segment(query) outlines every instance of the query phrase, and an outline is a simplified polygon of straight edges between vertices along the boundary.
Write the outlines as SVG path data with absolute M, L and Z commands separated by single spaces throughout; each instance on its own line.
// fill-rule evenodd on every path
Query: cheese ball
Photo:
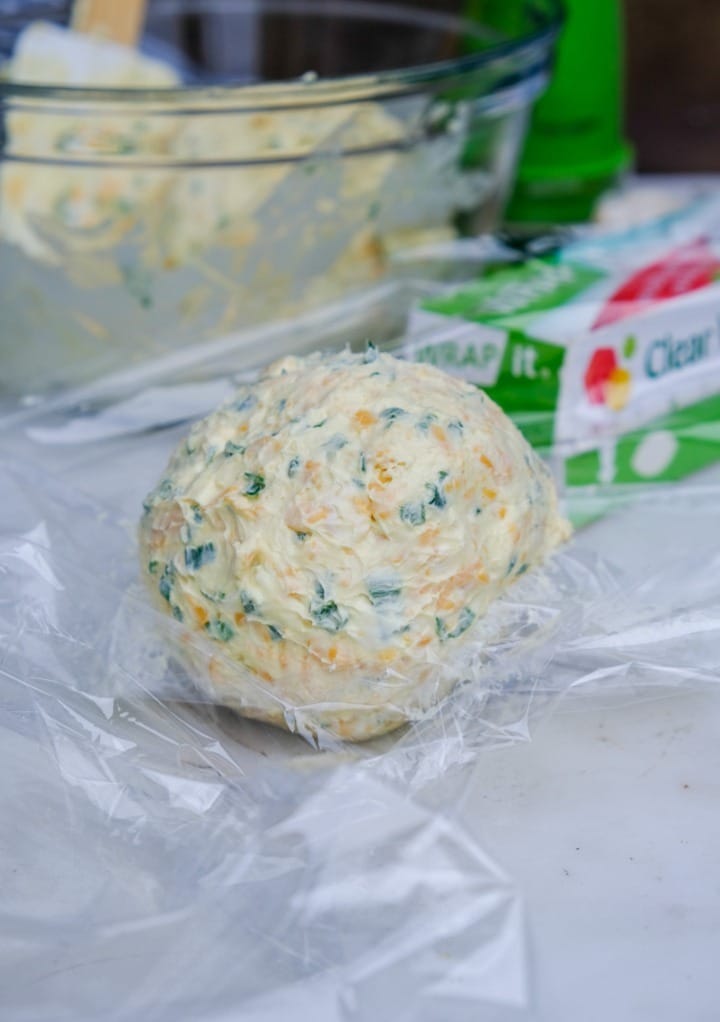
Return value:
M 249 716 L 293 729 L 325 729 L 344 739 L 362 740 L 387 732 L 422 714 L 460 679 L 456 670 L 447 669 L 492 601 L 525 572 L 540 564 L 568 534 L 549 472 L 501 409 L 477 388 L 428 365 L 402 361 L 369 347 L 367 352 L 285 358 L 214 413 L 196 424 L 175 452 L 161 481 L 146 501 L 140 532 L 141 566 L 156 604 L 180 622 L 178 648 L 193 677 L 211 698 Z

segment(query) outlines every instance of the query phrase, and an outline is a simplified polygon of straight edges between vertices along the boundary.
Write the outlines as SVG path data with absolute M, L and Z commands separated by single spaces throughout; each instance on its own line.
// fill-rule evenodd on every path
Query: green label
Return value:
M 648 386 L 676 387 L 678 397 L 683 393 L 680 373 L 689 371 L 700 381 L 704 363 L 717 356 L 716 306 L 700 308 L 689 321 L 687 308 L 663 312 L 660 323 L 646 316 L 597 335 L 597 349 L 592 350 L 593 335 L 585 326 L 571 342 L 540 340 L 535 334 L 549 332 L 554 316 L 536 325 L 536 318 L 571 301 L 608 274 L 579 263 L 557 263 L 551 257 L 497 269 L 449 294 L 425 300 L 416 312 L 427 321 L 420 322 L 414 357 L 434 363 L 484 388 L 541 453 L 552 452 L 558 421 L 564 433 L 580 444 L 584 436 L 591 449 L 566 458 L 563 448 L 555 453 L 565 462 L 565 481 L 569 488 L 610 484 L 619 485 L 678 481 L 720 459 L 720 393 L 679 409 L 672 391 L 663 405 L 656 396 L 655 413 L 663 406 L 672 410 L 628 433 L 612 436 L 612 428 L 623 429 L 624 419 L 612 420 L 631 401 L 637 401 L 640 412 Z M 697 399 L 712 388 L 714 378 L 710 377 L 693 394 Z
M 446 340 L 439 340 L 412 348 L 409 353 L 414 360 L 431 363 L 448 372 L 458 375 L 483 388 L 515 422 L 531 444 L 547 448 L 553 441 L 555 416 L 560 386 L 560 373 L 566 352 L 564 347 L 536 339 L 518 329 L 498 330 L 484 324 L 468 325 L 468 329 Z
M 535 339 L 518 330 L 510 330 L 499 374 L 495 385 L 486 387 L 486 391 L 515 422 L 532 445 L 538 447 L 549 447 L 553 440 L 555 415 L 560 385 L 560 373 L 565 353 L 563 347 Z
M 418 347 L 414 354 L 417 361 L 426 362 L 441 368 L 448 372 L 465 375 L 472 380 L 472 373 L 483 373 L 494 368 L 500 359 L 502 348 L 491 340 L 484 340 L 479 344 L 463 338 L 445 340 Z
M 720 394 L 703 401 L 675 411 L 654 421 L 645 428 L 614 439 L 612 484 L 620 484 L 677 481 L 715 462 L 720 460 Z M 593 485 L 601 482 L 601 458 L 598 450 L 591 450 L 569 458 L 566 463 L 566 483 L 571 486 Z
M 537 447 L 549 447 L 553 440 L 555 418 L 560 386 L 560 372 L 565 354 L 564 346 L 536 339 L 529 333 L 531 316 L 561 306 L 605 276 L 604 272 L 578 263 L 568 262 L 558 263 L 548 257 L 501 268 L 449 294 L 427 299 L 421 305 L 422 313 L 459 322 L 464 321 L 486 331 L 488 335 L 476 336 L 459 331 L 414 349 L 414 357 L 440 366 L 484 387 L 490 396 L 511 416 L 530 442 Z M 500 344 L 493 332 L 501 331 L 504 343 Z
M 563 304 L 606 275 L 601 271 L 578 263 L 567 262 L 556 263 L 549 259 L 536 259 L 522 264 L 498 270 L 452 294 L 429 299 L 422 303 L 422 308 L 432 312 L 482 322 L 512 319 L 553 309 Z

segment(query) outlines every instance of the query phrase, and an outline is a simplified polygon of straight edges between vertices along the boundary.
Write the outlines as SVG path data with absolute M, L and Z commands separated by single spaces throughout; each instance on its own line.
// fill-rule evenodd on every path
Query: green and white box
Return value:
M 404 351 L 408 357 L 433 363 L 480 386 L 512 416 L 532 443 L 554 459 L 563 481 L 570 486 L 678 480 L 720 458 L 720 207 L 711 203 L 634 232 L 578 243 L 552 256 L 511 265 L 486 273 L 481 279 L 423 301 L 413 312 Z

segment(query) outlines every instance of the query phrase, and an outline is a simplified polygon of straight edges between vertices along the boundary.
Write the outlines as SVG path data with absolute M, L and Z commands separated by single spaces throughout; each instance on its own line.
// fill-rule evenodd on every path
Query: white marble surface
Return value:
M 532 1008 L 521 1017 L 546 1022 L 678 1022 L 715 1022 L 720 1016 L 718 964 L 720 949 L 720 693 L 658 693 L 636 702 L 620 696 L 604 703 L 581 695 L 569 697 L 526 745 L 491 752 L 480 759 L 461 811 L 466 824 L 487 851 L 512 874 L 526 900 L 531 969 Z
M 678 688 L 649 688 L 640 696 L 619 689 L 598 694 L 575 689 L 560 702 L 552 715 L 541 720 L 528 743 L 491 751 L 480 757 L 459 812 L 467 828 L 514 879 L 525 901 L 530 970 L 530 1004 L 522 1022 L 718 1022 L 720 1014 L 720 689 L 711 682 L 702 688 L 679 673 L 672 678 Z M 650 587 L 675 556 L 677 566 L 695 565 L 685 577 L 685 595 L 717 620 L 717 588 L 707 567 L 720 549 L 720 465 L 691 479 L 707 495 L 701 500 L 690 497 L 664 506 L 660 500 L 601 520 L 580 533 L 583 545 L 607 556 Z M 675 664 L 705 661 L 718 679 L 720 644 L 715 629 L 701 651 L 700 636 L 673 657 Z M 652 601 L 674 588 L 680 600 L 681 572 L 670 569 Z M 712 512 L 717 493 L 718 514 Z

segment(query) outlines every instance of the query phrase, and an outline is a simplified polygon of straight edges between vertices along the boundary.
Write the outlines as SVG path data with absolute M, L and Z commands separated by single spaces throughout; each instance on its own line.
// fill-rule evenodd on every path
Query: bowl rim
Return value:
M 564 0 L 524 0 L 530 14 L 538 19 L 538 28 L 499 41 L 482 50 L 455 58 L 377 72 L 321 77 L 308 74 L 292 79 L 271 79 L 256 84 L 232 78 L 220 83 L 193 83 L 176 86 L 130 87 L 100 87 L 23 83 L 0 77 L 0 102 L 8 99 L 64 101 L 89 104 L 166 104 L 179 114 L 178 104 L 191 113 L 210 112 L 236 110 L 278 109 L 301 106 L 348 103 L 415 92 L 432 83 L 458 77 L 534 49 L 546 49 L 545 62 L 565 20 Z M 366 20 L 425 25 L 487 39 L 488 30 L 468 19 L 419 7 L 354 0 L 299 0 L 268 0 L 273 7 L 290 11 L 311 10 L 321 16 L 342 11 L 359 15 Z M 233 7 L 257 9 L 254 0 L 235 0 Z M 530 77 L 539 69 L 537 60 L 523 77 Z M 0 15 L 0 28 L 12 19 L 10 15 Z

